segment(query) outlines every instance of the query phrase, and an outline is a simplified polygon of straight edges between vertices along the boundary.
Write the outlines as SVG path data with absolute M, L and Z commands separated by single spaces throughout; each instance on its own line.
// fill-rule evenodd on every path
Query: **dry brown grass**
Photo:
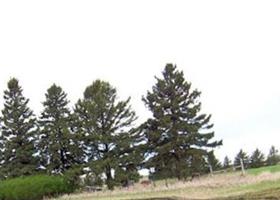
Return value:
M 254 175 L 248 175 L 242 176 L 236 172 L 237 173 L 221 174 L 210 176 L 205 176 L 194 180 L 190 182 L 186 182 L 174 180 L 168 180 L 169 184 L 169 187 L 166 187 L 164 181 L 156 182 L 156 186 L 151 185 L 145 187 L 140 184 L 134 184 L 136 185 L 127 189 L 123 188 L 118 188 L 113 191 L 105 191 L 90 193 L 82 193 L 69 196 L 63 196 L 57 200 L 88 200 L 92 199 L 94 200 L 101 199 L 105 200 L 122 199 L 138 199 L 145 198 L 174 196 L 179 197 L 198 198 L 203 199 L 212 198 L 231 195 L 234 194 L 238 195 L 239 194 L 252 191 L 252 188 L 247 188 L 240 189 L 241 187 L 249 185 L 255 185 L 267 181 L 275 181 L 280 180 L 280 173 L 273 173 L 266 172 L 256 176 Z

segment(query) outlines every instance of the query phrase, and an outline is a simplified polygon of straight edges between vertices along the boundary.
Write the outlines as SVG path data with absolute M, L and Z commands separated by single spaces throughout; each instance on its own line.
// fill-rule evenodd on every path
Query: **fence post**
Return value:
M 210 163 L 209 166 L 211 176 L 213 176 L 213 169 Z
M 243 159 L 240 158 L 240 162 L 242 171 L 242 175 L 245 175 L 245 170 L 244 166 Z

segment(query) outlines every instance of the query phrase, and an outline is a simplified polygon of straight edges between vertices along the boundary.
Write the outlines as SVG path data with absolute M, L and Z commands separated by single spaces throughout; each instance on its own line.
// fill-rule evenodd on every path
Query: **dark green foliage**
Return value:
M 130 172 L 128 168 L 124 168 L 118 167 L 115 172 L 115 182 L 119 185 L 124 187 L 128 186 L 130 182 L 132 182 L 134 183 L 139 181 L 140 177 L 139 173 L 138 173 L 137 169 L 133 168 Z
M 41 115 L 40 120 L 40 125 L 41 129 L 39 139 L 39 143 L 38 148 L 40 153 L 42 165 L 46 167 L 49 173 L 62 173 L 76 163 L 78 158 L 77 154 L 79 151 L 79 147 L 76 140 L 75 135 L 72 134 L 70 129 L 71 125 L 71 115 L 70 111 L 68 107 L 68 102 L 66 93 L 62 89 L 62 88 L 53 84 L 47 91 L 46 95 L 46 99 L 43 103 L 44 109 Z
M 272 146 L 267 157 L 267 165 L 275 165 L 280 161 L 280 157 L 278 153 L 278 150 L 273 146 Z
M 113 189 L 115 185 L 118 185 L 117 181 L 123 179 L 115 178 L 113 177 L 112 170 L 115 170 L 115 177 L 119 177 L 119 173 L 125 171 L 130 178 L 130 173 L 134 174 L 141 159 L 141 155 L 135 146 L 138 141 L 138 131 L 132 127 L 133 123 L 136 119 L 135 113 L 131 109 L 129 105 L 130 99 L 123 101 L 118 101 L 116 91 L 109 83 L 98 80 L 87 87 L 84 93 L 84 99 L 78 101 L 75 108 L 75 117 L 76 125 L 75 130 L 82 138 L 84 151 L 88 165 L 96 175 L 104 173 L 106 177 L 106 184 L 109 189 Z
M 40 200 L 46 197 L 54 197 L 62 194 L 74 192 L 74 188 L 62 177 L 54 176 L 36 175 L 38 176 L 33 176 L 16 178 L 7 180 L 0 182 L 0 200 Z
M 68 189 L 74 190 L 80 188 L 82 186 L 80 177 L 83 173 L 82 167 L 81 166 L 77 166 L 79 167 L 76 167 L 69 169 L 66 171 L 65 171 L 63 175 L 64 179 L 65 180 L 66 180 L 70 188 Z
M 209 172 L 209 165 L 208 163 L 205 155 L 201 155 L 201 154 L 194 153 L 189 159 L 190 166 L 189 164 L 189 169 L 188 169 L 190 173 L 185 175 L 191 175 L 195 173 L 204 174 Z
M 241 166 L 241 162 L 240 159 L 244 160 L 243 161 L 244 167 L 247 168 L 248 168 L 250 163 L 247 153 L 245 152 L 241 149 L 237 155 L 236 156 L 234 160 L 234 166 Z
M 263 153 L 257 148 L 252 154 L 250 158 L 250 167 L 254 168 L 258 168 L 259 167 L 264 166 L 264 162 L 265 158 Z
M 191 90 L 191 83 L 185 81 L 183 72 L 178 71 L 172 64 L 167 64 L 163 72 L 163 79 L 156 78 L 157 81 L 155 86 L 153 86 L 152 91 L 148 91 L 143 100 L 148 109 L 152 112 L 153 116 L 144 123 L 142 127 L 144 133 L 147 141 L 146 146 L 149 157 L 145 167 L 154 168 L 155 172 L 153 173 L 161 174 L 164 176 L 182 178 L 186 176 L 191 170 L 196 172 L 196 164 L 191 163 L 198 159 L 202 161 L 207 154 L 207 147 L 215 147 L 223 143 L 220 141 L 210 141 L 214 136 L 214 132 L 208 131 L 214 126 L 210 122 L 211 115 L 201 114 L 201 104 L 199 101 L 200 92 L 196 90 Z M 191 167 L 193 169 L 187 169 Z
M 227 157 L 229 156 L 225 156 L 223 164 L 223 168 L 226 169 L 230 167 L 231 165 L 231 160 Z
M 34 143 L 36 130 L 37 132 L 36 120 L 32 112 L 28 106 L 29 100 L 24 97 L 22 93 L 22 89 L 19 85 L 18 80 L 13 77 L 8 83 L 8 89 L 4 91 L 4 109 L 2 110 L 1 125 L 1 131 L 2 133 L 0 138 L 1 142 L 1 148 L 3 152 L 2 157 L 2 161 L 0 170 L 2 178 L 8 178 L 20 176 L 25 175 L 29 175 L 34 173 L 38 163 L 34 156 L 35 150 Z
M 210 151 L 208 154 L 207 159 L 209 165 L 211 165 L 213 171 L 218 170 L 222 168 L 222 166 L 220 162 L 216 157 L 214 153 L 214 151 Z
M 104 183 L 102 178 L 101 175 L 97 175 L 93 173 L 88 173 L 90 174 L 87 174 L 84 180 L 84 185 L 87 186 L 95 186 L 102 187 Z

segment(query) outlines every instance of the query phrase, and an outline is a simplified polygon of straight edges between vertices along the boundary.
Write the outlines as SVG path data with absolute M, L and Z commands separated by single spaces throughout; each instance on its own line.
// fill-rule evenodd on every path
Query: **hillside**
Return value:
M 112 192 L 107 191 L 92 193 L 84 193 L 60 197 L 55 200 L 85 200 L 83 199 L 92 200 L 90 199 L 99 200 L 115 200 L 142 199 L 148 200 L 152 199 L 155 200 L 160 199 L 164 200 L 173 199 L 218 199 L 222 200 L 229 199 L 280 199 L 280 166 L 274 166 L 272 167 L 265 167 L 257 169 L 252 169 L 248 170 L 245 176 L 241 176 L 240 172 L 222 174 L 218 174 L 213 176 L 208 175 L 194 180 L 191 182 L 182 182 L 175 180 L 168 180 L 169 184 L 169 188 L 165 187 L 164 181 L 160 181 L 156 182 L 156 186 L 141 186 L 140 184 L 136 184 L 133 188 L 125 189 L 118 189 Z

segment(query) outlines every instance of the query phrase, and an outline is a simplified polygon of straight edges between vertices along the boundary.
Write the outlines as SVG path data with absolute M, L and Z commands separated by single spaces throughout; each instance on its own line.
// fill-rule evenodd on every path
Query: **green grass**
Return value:
M 259 184 L 243 186 L 224 190 L 217 191 L 216 195 L 218 195 L 216 197 L 212 198 L 201 198 L 201 200 L 203 199 L 214 200 L 273 200 L 280 199 L 280 181 L 272 182 L 267 181 Z M 170 197 L 164 197 L 146 198 L 138 199 L 141 200 L 190 200 L 193 198 L 188 198 L 172 196 L 168 196 Z M 195 198 L 196 200 L 200 200 L 200 198 Z
M 240 195 L 233 196 L 221 198 L 215 198 L 215 200 L 275 200 L 280 199 L 280 188 L 275 188 L 271 189 L 267 189 L 259 191 L 251 192 Z M 212 200 L 214 200 L 213 198 Z
M 280 165 L 275 165 L 273 166 L 269 166 L 257 168 L 249 169 L 247 171 L 248 174 L 257 175 L 258 175 L 264 172 L 268 172 L 273 173 L 280 172 Z
M 233 187 L 231 187 L 217 191 L 217 194 L 220 196 L 224 196 L 228 194 L 236 195 L 240 193 L 240 194 L 253 193 L 257 191 L 261 191 L 265 190 L 276 189 L 280 188 L 280 180 L 276 180 L 278 181 L 263 181 L 259 183 L 255 184 L 246 184 Z

